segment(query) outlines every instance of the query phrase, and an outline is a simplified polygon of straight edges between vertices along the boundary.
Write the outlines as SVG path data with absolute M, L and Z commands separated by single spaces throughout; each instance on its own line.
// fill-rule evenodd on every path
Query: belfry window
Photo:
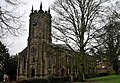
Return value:
M 34 29 L 32 27 L 31 33 L 31 37 L 34 37 Z

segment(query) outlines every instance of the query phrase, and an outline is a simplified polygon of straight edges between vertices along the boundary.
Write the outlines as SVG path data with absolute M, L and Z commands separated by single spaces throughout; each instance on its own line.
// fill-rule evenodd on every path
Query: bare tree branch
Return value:
M 20 5 L 20 2 L 22 1 L 18 0 L 13 1 L 15 0 L 4 0 L 6 1 L 4 2 L 2 3 L 5 3 L 6 2 L 7 5 L 8 2 L 9 6 L 8 4 L 9 7 L 10 5 L 11 10 L 5 9 L 4 6 L 3 8 L 1 4 L 0 9 L 0 38 L 11 34 L 11 35 L 18 36 L 18 34 L 20 34 L 23 29 L 23 23 L 21 19 L 21 17 L 24 15 L 18 15 L 16 12 L 15 8 L 11 9 L 13 8 L 11 6 L 15 6 Z

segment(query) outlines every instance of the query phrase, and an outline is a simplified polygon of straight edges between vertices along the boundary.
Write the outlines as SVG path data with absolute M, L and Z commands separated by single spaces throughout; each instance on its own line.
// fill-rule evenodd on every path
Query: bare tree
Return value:
M 6 2 L 12 5 L 17 5 L 21 3 L 21 0 L 3 0 Z
M 22 16 L 22 15 L 17 14 L 16 10 L 15 10 L 17 5 L 20 5 L 21 1 L 19 0 L 4 0 L 0 2 L 2 3 L 0 6 L 0 38 L 1 38 L 8 35 L 13 34 L 11 35 L 17 36 L 22 28 L 22 21 L 20 20 Z M 2 5 L 3 4 L 4 4 L 9 7 L 7 7 L 7 8 Z
M 115 18 L 120 19 L 120 1 L 118 0 L 116 1 L 114 7 L 113 4 L 110 8 L 110 9 L 112 13 L 112 18 L 113 18 L 117 19 Z
M 78 71 L 79 69 L 78 73 L 79 81 L 83 81 L 84 79 L 84 75 L 85 71 L 83 70 L 84 68 L 84 58 L 86 50 L 87 47 L 92 38 L 93 38 L 94 34 L 95 31 L 93 30 L 95 27 L 96 21 L 98 21 L 98 17 L 102 16 L 102 12 L 104 11 L 103 4 L 110 0 L 58 0 L 53 4 L 52 8 L 56 13 L 57 18 L 53 19 L 53 31 L 54 29 L 53 36 L 54 38 L 65 43 L 70 49 L 74 51 L 78 50 L 80 54 L 79 55 L 78 62 L 79 64 Z M 54 33 L 55 31 L 55 35 Z

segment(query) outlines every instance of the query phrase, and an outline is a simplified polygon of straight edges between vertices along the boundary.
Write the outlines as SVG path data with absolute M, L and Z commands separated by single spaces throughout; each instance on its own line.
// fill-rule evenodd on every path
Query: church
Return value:
M 29 34 L 27 46 L 23 51 L 19 53 L 19 57 L 17 71 L 17 79 L 22 79 L 34 77 L 42 77 L 50 75 L 59 76 L 72 76 L 76 77 L 77 75 L 78 69 L 77 71 L 78 64 L 77 55 L 78 57 L 78 52 L 74 52 L 68 48 L 68 47 L 63 44 L 54 44 L 52 43 L 51 32 L 51 19 L 52 17 L 50 13 L 50 9 L 49 7 L 48 11 L 43 11 L 42 8 L 42 3 L 40 4 L 40 8 L 37 12 L 37 10 L 33 10 L 33 6 L 30 14 L 29 25 Z M 94 58 L 88 55 L 86 55 L 85 64 L 85 73 L 91 75 L 89 74 L 94 74 L 95 68 L 95 63 Z

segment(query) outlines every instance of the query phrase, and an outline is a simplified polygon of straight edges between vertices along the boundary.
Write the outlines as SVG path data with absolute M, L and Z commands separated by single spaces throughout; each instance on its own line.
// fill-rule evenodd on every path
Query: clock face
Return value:
M 37 25 L 37 19 L 33 19 L 32 21 L 32 25 L 35 26 Z

